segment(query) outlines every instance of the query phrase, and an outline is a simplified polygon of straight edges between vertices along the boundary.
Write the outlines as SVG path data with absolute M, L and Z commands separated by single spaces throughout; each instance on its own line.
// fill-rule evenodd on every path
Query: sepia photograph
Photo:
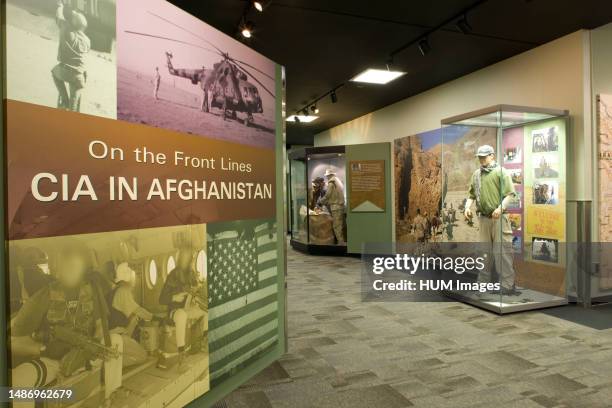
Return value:
M 555 178 L 559 177 L 559 157 L 557 153 L 548 153 L 534 154 L 532 157 L 532 164 L 534 171 L 534 178 Z
M 7 97 L 14 100 L 109 118 L 116 119 L 116 0 L 6 0 L 6 32 L 7 40 L 6 55 Z
M 167 406 L 183 406 L 209 390 L 208 312 L 209 306 L 206 224 L 191 225 L 9 241 L 10 324 L 9 331 L 10 353 L 10 380 L 13 387 L 30 387 L 74 390 L 73 403 L 83 407 L 149 407 L 152 403 Z
M 545 238 L 533 237 L 532 240 L 532 259 L 542 261 L 554 263 L 558 263 L 558 240 Z
M 169 3 L 161 0 L 118 0 L 117 34 L 120 45 L 118 52 L 118 90 L 117 115 L 119 119 L 206 137 L 266 148 L 273 148 L 275 144 L 275 64 L 264 57 Z
M 531 138 L 532 136 L 532 153 L 551 152 L 555 152 L 559 150 L 559 131 L 558 127 L 554 126 L 555 127 L 549 127 L 532 131 Z

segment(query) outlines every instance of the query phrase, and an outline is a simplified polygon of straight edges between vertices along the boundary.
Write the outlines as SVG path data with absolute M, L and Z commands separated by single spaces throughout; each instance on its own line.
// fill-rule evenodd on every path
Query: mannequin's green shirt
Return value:
M 515 195 L 515 189 L 509 172 L 499 165 L 497 167 L 488 172 L 477 170 L 472 174 L 469 190 L 469 198 L 477 202 L 478 211 L 484 215 L 489 216 L 496 208 L 500 206 L 503 199 L 509 195 Z M 480 196 L 478 200 L 476 184 L 479 171 L 480 173 Z

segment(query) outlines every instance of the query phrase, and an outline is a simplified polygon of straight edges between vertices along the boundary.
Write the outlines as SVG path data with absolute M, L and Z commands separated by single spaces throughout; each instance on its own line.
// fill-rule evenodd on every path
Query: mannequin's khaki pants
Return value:
M 500 279 L 501 287 L 505 289 L 513 289 L 515 281 L 515 272 L 513 264 L 512 231 L 507 213 L 502 215 L 499 219 L 495 219 L 484 216 L 479 216 L 480 242 L 490 244 L 486 249 L 488 252 L 487 257 L 487 261 L 483 270 L 479 272 L 478 279 L 478 283 L 487 283 L 492 282 L 492 278 L 491 274 L 492 268 L 491 258 L 493 258 L 496 271 Z

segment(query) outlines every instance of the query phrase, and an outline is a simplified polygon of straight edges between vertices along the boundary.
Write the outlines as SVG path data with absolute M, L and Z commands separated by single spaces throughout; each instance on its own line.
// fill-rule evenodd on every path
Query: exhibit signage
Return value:
M 386 207 L 385 174 L 385 160 L 359 160 L 359 161 L 349 161 L 349 188 L 350 210 L 353 212 L 384 212 Z
M 274 188 L 275 175 L 274 150 L 180 134 L 173 131 L 69 112 L 13 101 L 7 101 L 7 153 L 10 158 L 8 165 L 8 209 L 9 239 L 26 238 L 153 227 L 232 220 L 238 216 L 242 219 L 270 218 L 275 215 Z M 153 205 L 158 209 L 154 214 L 147 214 L 147 208 Z M 39 220 L 34 226 L 30 220 Z M 170 212 L 174 217 L 165 217 Z
M 524 242 L 526 250 L 524 256 L 526 260 L 540 262 L 551 265 L 565 265 L 564 247 L 559 243 L 566 243 L 566 168 L 565 164 L 566 144 L 566 122 L 562 120 L 553 120 L 538 124 L 524 126 L 524 199 L 526 223 L 525 227 Z
M 6 292 L 0 293 L 7 302 L 4 335 L 9 346 L 0 362 L 8 380 L 10 402 L 32 406 L 36 403 L 69 406 L 183 407 L 195 400 L 208 407 L 284 353 L 284 299 L 282 227 L 277 198 L 281 174 L 282 67 L 164 0 L 31 0 L 8 0 L 1 5 L 6 29 L 6 59 L 1 62 L 7 85 L 3 108 L 5 163 L 4 193 L 6 230 Z

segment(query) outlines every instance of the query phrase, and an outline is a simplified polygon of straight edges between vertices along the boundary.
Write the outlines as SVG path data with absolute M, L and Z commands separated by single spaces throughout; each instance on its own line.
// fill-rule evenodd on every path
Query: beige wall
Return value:
M 568 156 L 570 165 L 568 173 L 568 199 L 592 199 L 592 184 L 586 181 L 592 179 L 591 165 L 585 163 L 591 152 L 591 97 L 586 95 L 585 88 L 589 88 L 590 64 L 589 31 L 582 30 L 480 70 L 321 133 L 315 136 L 315 146 L 368 143 L 390 141 L 408 135 L 439 128 L 441 119 L 497 104 L 508 104 L 561 109 L 568 109 L 572 117 L 572 130 Z
M 591 31 L 591 87 L 589 95 L 592 105 L 592 125 L 593 157 L 597 157 L 598 151 L 598 139 L 597 96 L 601 94 L 605 94 L 612 95 L 612 24 L 608 24 Z M 594 199 L 592 209 L 592 239 L 599 242 L 599 210 L 598 199 Z M 611 292 L 607 289 L 600 290 L 600 285 L 599 276 L 593 276 L 591 283 L 591 295 L 593 299 L 603 296 L 609 296 Z M 599 181 L 598 160 L 593 160 L 592 165 L 594 190 L 594 194 L 597 198 L 599 194 Z M 609 275 L 610 271 L 604 268 L 600 270 L 600 274 L 604 276 Z M 595 259 L 596 262 L 600 260 Z
M 594 158 L 598 153 L 598 138 L 597 95 L 604 94 L 612 95 L 612 24 L 608 24 L 591 31 L 591 69 L 592 79 L 591 83 L 590 96 L 592 103 L 592 127 Z M 599 209 L 598 200 L 593 200 L 593 239 L 598 241 L 599 235 Z M 592 167 L 594 183 L 594 193 L 596 197 L 599 192 L 599 183 L 598 160 L 593 160 Z

